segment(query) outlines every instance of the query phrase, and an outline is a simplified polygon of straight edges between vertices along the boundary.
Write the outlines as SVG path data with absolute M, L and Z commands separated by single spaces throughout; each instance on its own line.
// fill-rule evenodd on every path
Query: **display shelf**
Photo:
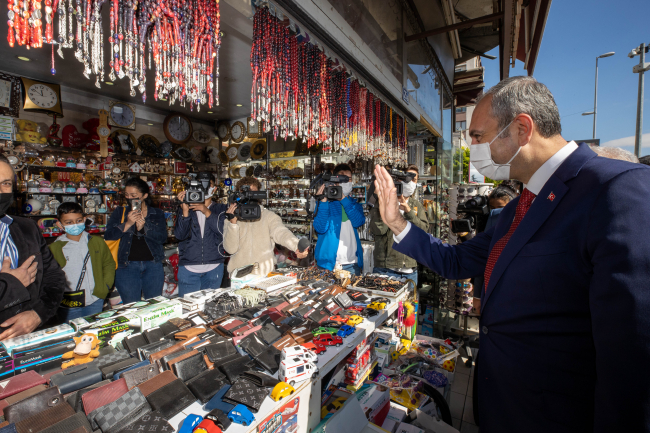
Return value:
M 98 193 L 70 193 L 48 192 L 34 192 L 20 191 L 16 194 L 20 194 L 43 195 L 51 195 L 72 196 L 76 196 L 99 195 L 106 195 L 117 194 L 117 191 L 102 191 Z

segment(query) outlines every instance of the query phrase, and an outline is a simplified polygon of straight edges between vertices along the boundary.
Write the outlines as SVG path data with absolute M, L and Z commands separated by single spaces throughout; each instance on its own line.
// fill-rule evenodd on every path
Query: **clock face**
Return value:
M 168 124 L 168 130 L 171 137 L 180 142 L 186 141 L 189 137 L 191 132 L 190 129 L 190 123 L 184 118 L 180 116 L 173 116 L 170 120 Z
M 243 129 L 241 125 L 237 123 L 234 125 L 233 126 L 231 132 L 233 139 L 237 139 L 243 135 Z
M 231 160 L 233 160 L 237 157 L 238 151 L 238 149 L 234 147 L 230 147 L 227 151 L 228 158 Z
M 229 134 L 229 130 L 228 125 L 224 124 L 220 124 L 217 129 L 217 133 L 220 139 L 225 140 L 226 138 Z
M 106 127 L 102 127 L 104 126 L 97 128 L 97 132 L 99 136 L 107 136 L 110 134 L 110 130 Z
M 114 174 L 119 174 L 121 173 L 121 169 L 118 167 L 114 167 L 112 170 Z
M 38 106 L 42 108 L 51 108 L 55 106 L 58 101 L 58 97 L 55 91 L 50 87 L 46 85 L 37 83 L 30 86 L 27 93 L 31 101 Z
M 111 119 L 117 126 L 124 127 L 129 127 L 134 123 L 135 119 L 135 114 L 131 107 L 125 104 L 118 103 L 111 107 L 110 115 Z

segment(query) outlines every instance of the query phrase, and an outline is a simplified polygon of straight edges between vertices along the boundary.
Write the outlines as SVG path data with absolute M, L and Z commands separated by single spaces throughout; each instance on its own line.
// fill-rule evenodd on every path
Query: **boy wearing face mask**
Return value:
M 317 212 L 313 222 L 314 229 L 318 234 L 318 239 L 315 251 L 315 258 L 318 266 L 325 269 L 332 270 L 338 268 L 349 271 L 353 274 L 360 275 L 363 268 L 363 252 L 357 229 L 365 224 L 365 216 L 362 206 L 354 199 L 348 197 L 352 190 L 353 184 L 351 180 L 352 176 L 351 168 L 346 164 L 339 164 L 334 168 L 333 175 L 347 175 L 351 181 L 340 184 L 343 190 L 343 198 L 339 201 L 329 201 L 324 197 L 318 205 Z M 325 186 L 321 186 L 316 194 L 322 194 Z
M 214 181 L 211 179 L 209 188 L 205 195 L 206 199 L 203 203 L 190 204 L 184 203 L 186 191 L 179 193 L 177 197 L 181 204 L 178 210 L 174 233 L 179 242 L 179 259 L 178 282 L 179 296 L 209 288 L 220 288 L 223 277 L 225 254 L 223 247 L 223 237 L 225 214 L 227 210 L 227 205 L 213 202 L 212 197 L 215 191 Z
M 374 260 L 375 267 L 373 271 L 380 274 L 410 279 L 417 283 L 418 276 L 417 269 L 417 261 L 393 249 L 393 237 L 392 232 L 382 220 L 378 206 L 374 206 L 370 214 L 371 219 L 370 230 L 375 239 Z M 424 206 L 413 197 L 417 184 L 419 171 L 416 165 L 410 165 L 407 169 L 407 173 L 412 173 L 416 177 L 411 181 L 403 184 L 403 195 L 398 197 L 400 212 L 406 220 L 424 230 L 428 230 L 428 222 Z
M 85 216 L 81 207 L 78 203 L 64 202 L 57 208 L 57 214 L 59 221 L 55 224 L 66 233 L 49 246 L 53 256 L 65 273 L 68 284 L 59 308 L 57 312 L 59 320 L 64 323 L 76 318 L 88 316 L 102 311 L 104 300 L 114 283 L 116 268 L 116 264 L 108 247 L 101 237 L 89 235 L 85 230 Z

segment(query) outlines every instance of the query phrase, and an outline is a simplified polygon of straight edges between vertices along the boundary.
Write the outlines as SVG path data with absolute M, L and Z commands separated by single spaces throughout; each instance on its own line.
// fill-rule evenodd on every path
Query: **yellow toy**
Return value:
M 410 348 L 410 347 L 412 343 L 410 340 L 404 339 L 400 339 L 402 347 L 400 350 L 392 352 L 391 357 L 393 361 L 397 360 L 400 356 L 406 354 Z
M 455 361 L 453 360 L 448 360 L 443 363 L 442 368 L 450 372 L 453 372 L 455 369 Z
M 63 363 L 61 368 L 65 369 L 73 366 L 91 362 L 99 356 L 99 350 L 96 348 L 100 345 L 100 341 L 95 334 L 84 334 L 79 337 L 73 337 L 76 344 L 74 351 L 67 352 L 62 355 L 62 359 L 71 359 L 71 360 Z
M 347 322 L 347 325 L 350 326 L 355 326 L 363 322 L 363 317 L 362 317 L 358 315 L 354 315 L 350 316 Z
M 35 143 L 44 145 L 47 144 L 47 138 L 41 135 L 38 131 L 38 127 L 37 123 L 29 120 L 18 119 L 20 120 L 16 120 L 17 131 L 15 137 L 17 142 L 22 142 Z
M 284 382 L 279 382 L 273 389 L 271 393 L 271 397 L 274 401 L 278 401 L 293 394 L 296 390 L 291 385 Z

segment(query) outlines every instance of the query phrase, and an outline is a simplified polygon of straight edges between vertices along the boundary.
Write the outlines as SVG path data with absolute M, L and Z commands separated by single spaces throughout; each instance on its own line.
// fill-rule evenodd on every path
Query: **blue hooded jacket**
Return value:
M 315 249 L 315 258 L 318 266 L 326 269 L 333 270 L 336 264 L 337 253 L 339 244 L 342 220 L 342 209 L 344 208 L 347 215 L 352 225 L 356 229 L 365 224 L 365 217 L 362 205 L 355 200 L 345 196 L 341 201 L 318 202 L 317 214 L 313 222 L 314 229 L 318 234 L 318 240 Z M 360 268 L 363 268 L 363 252 L 357 229 L 354 230 L 357 246 L 357 263 Z

